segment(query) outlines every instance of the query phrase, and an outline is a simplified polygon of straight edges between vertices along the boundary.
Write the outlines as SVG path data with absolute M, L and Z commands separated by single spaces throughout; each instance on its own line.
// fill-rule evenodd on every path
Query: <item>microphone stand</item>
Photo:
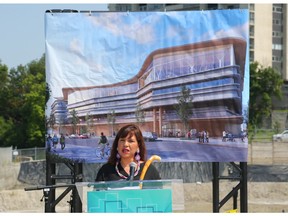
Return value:
M 136 167 L 137 166 L 136 163 L 132 162 L 130 164 L 130 174 L 128 178 L 127 177 L 127 181 L 130 181 L 130 187 L 134 186 L 133 185 L 134 176 Z

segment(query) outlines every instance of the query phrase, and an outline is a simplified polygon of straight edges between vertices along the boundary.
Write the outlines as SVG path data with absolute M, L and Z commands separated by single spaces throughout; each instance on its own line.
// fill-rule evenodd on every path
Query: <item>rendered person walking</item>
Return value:
M 55 148 L 57 147 L 58 142 L 58 138 L 56 134 L 55 133 L 52 139 L 54 149 Z
M 62 151 L 65 147 L 65 137 L 62 133 L 60 139 L 61 150 L 62 148 Z
M 101 134 L 98 144 L 99 147 L 100 145 L 101 158 L 104 158 L 105 152 L 105 147 L 108 143 L 107 137 L 105 136 L 103 132 L 101 132 Z

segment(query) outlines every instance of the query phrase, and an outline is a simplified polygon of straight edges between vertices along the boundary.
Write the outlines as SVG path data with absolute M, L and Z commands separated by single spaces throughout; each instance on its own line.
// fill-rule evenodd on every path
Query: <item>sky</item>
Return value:
M 0 25 L 1 29 L 0 40 L 0 59 L 2 64 L 6 64 L 9 69 L 16 67 L 21 64 L 25 65 L 34 60 L 38 60 L 45 52 L 45 18 L 46 14 L 45 11 L 51 9 L 73 9 L 80 10 L 103 11 L 107 11 L 107 4 L 100 3 L 94 4 L 81 4 L 77 2 L 73 4 L 43 3 L 44 4 L 28 3 L 3 3 L 0 1 Z M 103 32 L 107 35 L 108 32 L 113 33 L 112 30 L 116 31 L 123 30 L 121 34 L 127 33 L 123 38 L 127 38 L 123 42 L 127 43 L 132 41 L 137 48 L 150 46 L 150 48 L 142 53 L 142 59 L 129 59 L 130 67 L 135 69 L 134 73 L 139 71 L 139 65 L 143 63 L 143 59 L 154 50 L 167 46 L 174 45 L 180 45 L 179 40 L 185 43 L 187 42 L 191 43 L 196 41 L 200 38 L 205 39 L 205 38 L 209 39 L 209 35 L 231 34 L 229 33 L 229 29 L 222 26 L 219 26 L 217 21 L 212 19 L 211 26 L 213 28 L 213 32 L 202 32 L 202 28 L 197 29 L 193 26 L 194 31 L 188 33 L 193 36 L 193 41 L 183 40 L 183 34 L 179 28 L 178 30 L 166 29 L 170 36 L 175 36 L 176 31 L 178 34 L 174 40 L 170 40 L 169 44 L 163 44 L 159 45 L 161 38 L 155 39 L 155 35 L 160 35 L 156 32 L 161 29 L 154 25 L 158 20 L 150 20 L 146 22 L 153 23 L 153 26 L 145 25 L 140 28 L 141 32 L 137 35 L 133 34 L 129 36 L 129 27 L 132 23 L 134 19 L 127 19 L 126 21 L 121 20 L 122 24 L 114 25 L 103 20 L 98 22 L 94 20 L 93 26 L 97 26 L 97 35 Z M 122 64 L 123 60 L 117 58 L 118 64 L 114 65 L 120 71 L 127 71 L 126 68 L 120 68 Z M 74 45 L 74 51 L 79 48 L 76 40 L 74 43 L 69 43 Z M 237 19 L 230 19 L 231 25 L 236 25 Z M 102 65 L 93 65 L 94 70 L 100 67 Z M 93 49 L 96 47 L 100 50 L 99 44 L 94 44 Z M 105 43 L 110 46 L 112 45 L 116 47 L 114 43 Z M 130 50 L 131 54 L 130 56 L 135 56 L 132 49 Z M 199 36 L 195 36 L 195 32 L 199 32 Z M 95 59 L 93 52 L 91 58 L 91 59 Z M 140 43 L 136 38 L 141 39 Z M 118 77 L 122 76 L 121 72 Z
M 36 4 L 32 3 L 20 4 L 5 4 L 1 2 L 0 5 L 0 26 L 1 30 L 0 39 L 0 57 L 1 63 L 7 65 L 9 69 L 16 67 L 21 64 L 25 65 L 33 60 L 39 60 L 45 52 L 45 32 L 44 19 L 45 11 L 49 9 L 65 9 L 88 10 L 95 10 L 100 11 L 107 10 L 107 4 Z
M 46 69 L 47 82 L 49 83 L 52 90 L 52 98 L 56 98 L 63 97 L 62 88 L 96 86 L 124 81 L 133 77 L 139 72 L 146 58 L 154 51 L 164 48 L 178 46 L 227 37 L 236 37 L 246 40 L 248 49 L 249 38 L 248 33 L 249 22 L 247 10 L 215 10 L 213 11 L 201 11 L 155 12 L 123 12 L 113 13 L 109 12 L 93 13 L 64 14 L 59 13 L 51 14 L 47 13 L 45 17 L 46 25 L 46 60 L 48 63 Z M 85 97 L 80 95 L 81 98 Z

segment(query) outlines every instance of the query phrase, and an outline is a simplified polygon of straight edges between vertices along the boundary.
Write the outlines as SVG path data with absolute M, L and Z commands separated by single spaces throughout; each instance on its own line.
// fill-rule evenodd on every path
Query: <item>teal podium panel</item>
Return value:
M 110 213 L 163 213 L 172 212 L 172 193 L 171 189 L 112 189 L 114 190 L 109 190 L 89 191 L 87 194 L 87 212 Z
M 82 203 L 83 212 L 100 213 L 138 213 L 167 213 L 184 210 L 184 200 L 183 179 L 176 179 L 166 180 L 158 180 L 126 181 L 125 180 L 121 181 L 83 182 L 79 182 L 75 183 L 78 193 Z

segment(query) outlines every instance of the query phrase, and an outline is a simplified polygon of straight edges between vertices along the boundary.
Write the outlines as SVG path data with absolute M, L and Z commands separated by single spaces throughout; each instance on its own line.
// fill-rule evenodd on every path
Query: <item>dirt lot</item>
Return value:
M 275 166 L 270 165 L 268 166 L 255 165 L 253 166 L 248 166 L 248 212 L 254 213 L 269 212 L 279 213 L 284 211 L 288 213 L 288 166 L 281 165 Z M 42 190 L 30 191 L 24 191 L 25 186 L 26 188 L 32 185 L 24 185 L 17 181 L 17 177 L 19 170 L 19 164 L 1 164 L 0 175 L 0 212 L 44 212 L 44 202 L 39 202 L 43 194 Z M 195 183 L 184 183 L 184 204 L 185 208 L 180 212 L 212 212 L 212 182 L 204 183 L 199 182 Z M 220 180 L 220 200 L 232 190 L 238 182 L 226 180 Z M 68 194 L 56 207 L 56 212 L 69 212 L 69 206 L 67 202 L 71 196 Z M 233 203 L 230 201 L 222 207 L 220 212 L 224 212 L 232 209 Z M 58 189 L 59 195 L 62 191 Z

